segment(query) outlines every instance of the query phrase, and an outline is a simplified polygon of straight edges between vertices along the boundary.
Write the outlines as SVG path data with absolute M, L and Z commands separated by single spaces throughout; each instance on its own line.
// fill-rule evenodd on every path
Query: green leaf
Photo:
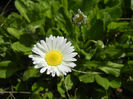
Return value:
M 37 69 L 30 67 L 29 69 L 24 72 L 23 79 L 25 81 L 29 79 L 30 78 L 35 77 L 39 77 L 41 75 Z
M 2 36 L 0 36 L 0 45 L 5 43 L 4 42 L 4 41 Z
M 0 68 L 3 67 L 8 67 L 8 65 L 12 62 L 9 60 L 4 61 L 0 62 Z
M 12 49 L 17 52 L 24 52 L 26 54 L 30 54 L 31 52 L 31 48 L 28 47 L 24 45 L 19 42 L 16 42 L 12 44 Z
M 111 74 L 117 77 L 121 74 L 120 73 L 121 68 L 125 65 L 122 64 L 114 63 L 110 61 L 109 62 L 108 61 L 106 65 L 108 66 L 103 66 L 98 68 L 108 74 Z
M 35 93 L 41 93 L 39 92 L 44 90 L 44 82 L 43 84 L 40 80 L 40 82 L 35 82 L 32 86 L 32 91 Z
M 11 77 L 14 73 L 21 69 L 21 67 L 18 68 L 16 65 L 16 64 L 9 60 L 4 61 L 0 62 L 0 78 L 7 78 Z
M 133 61 L 132 60 L 128 60 L 128 63 L 129 65 L 133 65 Z
M 45 93 L 43 97 L 43 99 L 54 99 L 53 93 L 49 91 L 50 92 Z
M 133 0 L 131 0 L 131 10 L 133 10 Z
M 6 75 L 7 71 L 8 70 L 0 70 L 0 78 L 7 78 L 7 73 Z
M 125 55 L 128 56 L 133 56 L 133 52 L 129 52 Z
M 39 95 L 41 94 L 32 94 L 29 99 L 41 99 L 43 98 Z
M 122 13 L 121 5 L 119 2 L 119 4 L 111 8 L 108 7 L 105 9 L 105 13 L 107 10 L 107 14 L 108 12 L 111 17 L 112 18 L 116 18 L 121 17 Z M 120 0 L 118 1 L 120 2 Z
M 104 0 L 104 4 L 107 4 L 109 1 L 110 0 Z
M 79 78 L 80 81 L 84 83 L 90 83 L 94 82 L 94 77 L 96 76 L 88 74 L 83 74 L 85 75 L 80 75 Z
M 109 59 L 116 57 L 119 58 L 117 57 L 121 56 L 122 52 L 121 54 L 121 49 L 114 48 L 116 47 L 114 46 L 110 46 L 106 48 L 103 52 L 103 54 L 104 54 L 109 57 Z
M 96 22 L 93 22 L 89 31 L 87 31 L 89 39 L 92 40 L 92 39 L 95 40 L 100 40 L 104 39 L 105 36 L 102 35 L 105 35 L 104 28 L 104 26 L 103 21 L 99 20 L 96 20 Z M 98 27 L 97 28 L 97 29 L 94 28 Z
M 107 7 L 104 9 L 99 10 L 97 14 L 97 18 L 103 21 L 104 27 L 105 30 L 106 28 L 106 27 L 111 20 L 112 22 L 112 19 L 115 19 L 121 17 L 122 15 L 121 1 L 122 0 L 118 0 L 116 1 L 117 3 L 115 6 L 111 7 Z M 111 2 L 111 1 L 110 0 L 110 2 Z
M 109 67 L 100 67 L 99 69 L 103 71 L 108 74 L 112 74 L 117 77 L 120 75 L 120 70 L 118 69 L 113 68 Z
M 27 90 L 27 83 L 22 81 L 23 80 L 18 79 L 18 82 L 15 89 L 17 91 L 23 91 Z
M 107 63 L 108 66 L 120 69 L 125 65 L 117 63 L 116 63 L 109 61 Z
M 67 35 L 69 34 L 70 36 L 74 34 L 72 33 L 73 31 L 73 27 L 69 14 L 68 16 L 68 12 L 67 14 L 65 10 L 62 6 L 59 10 L 58 8 L 57 14 L 56 12 L 55 20 L 57 23 L 57 27 L 60 29 Z
M 61 0 L 62 2 L 62 4 L 65 10 L 67 11 L 68 7 L 68 0 Z
M 65 79 L 65 83 L 68 90 L 72 89 L 73 83 L 72 78 L 71 80 L 71 75 L 67 75 Z
M 61 96 L 64 97 L 65 97 L 65 90 L 63 80 L 61 80 L 57 85 L 57 89 Z
M 119 88 L 121 84 L 121 82 L 115 79 L 116 80 L 112 80 L 109 82 L 111 87 L 114 88 Z
M 105 89 L 107 90 L 108 89 L 110 84 L 108 79 L 104 77 L 102 77 L 99 75 L 95 75 L 95 79 L 97 83 Z
M 43 19 L 38 21 L 33 22 L 28 25 L 27 26 L 28 30 L 33 33 L 37 32 L 36 31 L 36 29 L 41 28 L 41 27 L 45 22 L 45 20 Z
M 8 33 L 18 39 L 20 39 L 20 37 L 22 34 L 23 33 L 14 28 L 7 28 Z
M 27 11 L 22 1 L 20 0 L 16 0 L 15 2 L 15 6 L 22 16 L 29 22 L 30 22 L 30 20 L 28 16 L 27 15 Z
M 109 23 L 107 27 L 108 31 L 107 29 L 108 33 L 110 30 L 116 30 L 117 28 L 117 32 L 119 30 L 122 30 L 122 28 L 125 29 L 123 28 L 127 28 L 125 27 L 130 23 L 126 22 L 111 22 L 110 25 Z

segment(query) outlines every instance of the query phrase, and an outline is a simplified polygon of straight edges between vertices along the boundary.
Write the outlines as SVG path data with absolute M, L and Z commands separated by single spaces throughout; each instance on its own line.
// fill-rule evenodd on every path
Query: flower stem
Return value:
M 74 69 L 71 69 L 74 71 L 79 73 L 90 74 L 103 74 L 100 72 L 86 72 Z

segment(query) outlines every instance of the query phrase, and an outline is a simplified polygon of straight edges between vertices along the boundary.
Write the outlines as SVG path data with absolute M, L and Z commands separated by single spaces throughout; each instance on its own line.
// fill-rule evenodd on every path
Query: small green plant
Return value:
M 133 43 L 133 25 L 132 18 L 133 4 L 133 0 L 16 0 L 14 4 L 17 10 L 16 12 L 12 12 L 7 16 L 0 16 L 0 81 L 0 98 L 5 99 L 116 99 L 114 98 L 123 99 L 129 99 L 133 98 Z M 33 46 L 41 40 L 44 40 L 51 35 L 56 36 L 61 36 L 65 38 L 72 43 L 72 45 L 78 54 L 75 58 L 77 59 L 75 68 L 71 68 L 72 72 L 69 73 L 65 76 L 59 76 L 51 77 L 51 75 L 47 75 L 46 72 L 40 73 L 39 69 L 35 69 L 31 59 L 27 56 L 32 54 L 32 50 Z M 77 22 L 72 22 L 79 18 L 78 23 L 81 19 L 85 19 L 81 23 L 77 25 Z M 84 16 L 74 16 L 82 12 Z M 78 9 L 82 10 L 79 13 Z

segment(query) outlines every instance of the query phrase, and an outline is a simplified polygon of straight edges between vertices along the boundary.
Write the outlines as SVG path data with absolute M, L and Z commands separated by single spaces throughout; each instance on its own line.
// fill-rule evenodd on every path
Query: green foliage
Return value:
M 30 20 L 27 15 L 28 12 L 27 11 L 25 7 L 25 5 L 24 5 L 22 0 L 16 0 L 15 5 L 17 9 L 24 18 L 29 22 L 30 22 Z
M 95 81 L 94 78 L 95 76 L 93 74 L 89 75 L 90 74 L 84 74 L 86 75 L 81 75 L 79 76 L 79 80 L 84 83 L 91 83 Z
M 7 28 L 8 33 L 15 37 L 15 38 L 20 39 L 20 35 L 23 34 L 14 28 Z
M 23 91 L 29 92 L 29 94 L 14 94 L 14 97 L 21 99 L 65 99 L 69 98 L 76 99 L 109 99 L 107 98 L 129 99 L 133 98 L 133 56 L 133 23 L 132 19 L 133 11 L 133 0 L 15 0 L 14 6 L 16 12 L 11 12 L 7 15 L 3 16 L 0 15 L 0 80 L 1 78 L 0 87 L 0 91 L 6 91 L 11 90 L 19 92 Z M 34 44 L 45 38 L 50 35 L 59 36 L 63 36 L 72 42 L 76 52 L 78 52 L 76 66 L 72 72 L 67 75 L 63 77 L 57 77 L 53 78 L 45 74 L 40 74 L 39 69 L 35 69 L 31 61 L 28 57 L 28 55 L 33 54 L 31 50 Z M 86 24 L 77 25 L 73 23 L 72 18 L 78 12 L 76 11 L 80 8 L 87 17 Z M 8 98 L 7 94 L 2 94 L 0 98 Z
M 117 77 L 120 75 L 120 70 L 123 66 L 123 64 L 120 64 L 111 62 L 107 62 L 106 66 L 107 65 L 106 67 L 99 67 L 99 69 L 103 71 L 107 74 L 111 74 Z
M 131 8 L 133 11 L 133 0 L 131 0 Z
M 57 85 L 57 89 L 61 96 L 62 97 L 64 98 L 65 96 L 65 89 L 63 81 L 63 78 Z
M 106 78 L 99 76 L 101 75 L 96 75 L 95 78 L 97 83 L 103 87 L 107 90 L 109 86 L 109 80 Z
M 73 85 L 73 82 L 70 75 L 67 75 L 64 82 L 65 82 L 66 88 L 69 90 L 71 90 Z
M 29 79 L 30 78 L 35 77 L 39 77 L 40 75 L 39 71 L 37 71 L 37 70 L 33 68 L 30 68 L 24 72 L 23 79 L 25 81 Z
M 31 49 L 28 47 L 27 47 L 19 42 L 14 42 L 16 43 L 13 43 L 11 47 L 12 47 L 12 49 L 16 52 L 23 52 L 25 54 L 30 54 L 31 53 Z
M 4 60 L 6 61 L 1 61 L 0 64 L 0 78 L 4 78 L 5 79 L 11 77 L 14 73 L 15 75 L 15 71 L 16 72 L 21 68 L 15 68 L 17 67 L 15 63 L 14 63 L 9 60 Z

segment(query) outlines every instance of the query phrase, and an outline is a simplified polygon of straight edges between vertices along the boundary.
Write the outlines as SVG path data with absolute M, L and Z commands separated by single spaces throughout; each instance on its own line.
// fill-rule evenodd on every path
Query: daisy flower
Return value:
M 56 74 L 58 76 L 62 75 L 66 75 L 69 72 L 71 72 L 71 68 L 73 68 L 77 65 L 73 62 L 77 60 L 74 58 L 77 54 L 78 53 L 74 52 L 74 46 L 73 48 L 71 41 L 67 42 L 67 39 L 63 38 L 65 37 L 58 36 L 56 37 L 51 35 L 49 38 L 46 38 L 46 41 L 42 40 L 41 39 L 40 43 L 35 44 L 32 50 L 35 54 L 29 55 L 29 58 L 32 58 L 33 64 L 35 65 L 34 68 L 41 68 L 40 71 L 40 73 L 44 73 L 46 70 L 46 74 L 49 75 L 51 74 L 53 78 Z
M 83 23 L 86 23 L 87 17 L 79 8 L 78 11 L 78 12 L 75 16 L 74 14 L 73 21 L 74 23 L 79 25 Z

